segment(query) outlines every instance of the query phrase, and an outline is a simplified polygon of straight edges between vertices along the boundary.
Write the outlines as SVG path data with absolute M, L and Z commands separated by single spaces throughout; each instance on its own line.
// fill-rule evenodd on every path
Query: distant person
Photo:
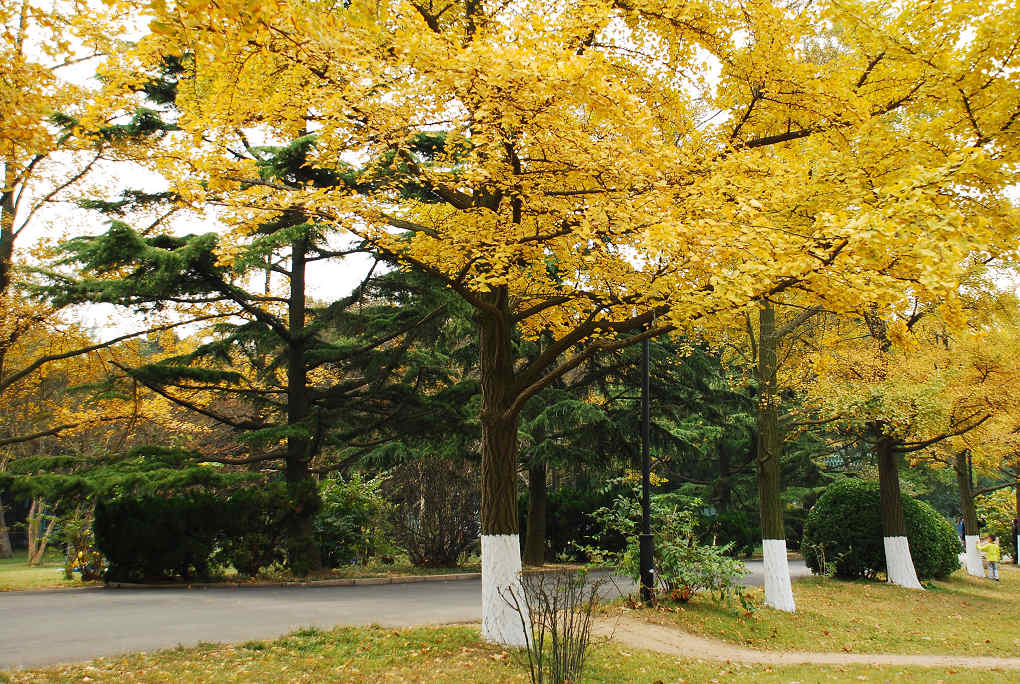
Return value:
M 989 535 L 987 543 L 978 545 L 978 549 L 984 553 L 987 564 L 986 576 L 995 581 L 999 581 L 998 565 L 1001 557 L 1000 548 L 998 542 L 998 538 L 994 535 Z
M 958 536 L 961 542 L 961 544 L 965 546 L 965 527 L 964 520 L 963 516 L 959 516 L 956 523 L 956 528 Z

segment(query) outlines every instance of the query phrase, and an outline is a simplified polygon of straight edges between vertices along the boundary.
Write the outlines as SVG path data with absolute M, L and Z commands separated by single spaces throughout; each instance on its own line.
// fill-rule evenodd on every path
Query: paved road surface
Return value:
M 366 586 L 334 587 L 266 587 L 199 589 L 94 589 L 0 593 L 0 669 L 13 669 L 77 661 L 129 652 L 193 645 L 201 641 L 229 642 L 273 638 L 306 626 L 329 628 L 338 624 L 400 626 L 462 622 L 480 622 L 480 580 Z M 762 584 L 762 562 L 748 562 L 748 584 Z M 809 574 L 802 561 L 790 561 L 793 577 Z M 620 588 L 631 590 L 625 581 Z

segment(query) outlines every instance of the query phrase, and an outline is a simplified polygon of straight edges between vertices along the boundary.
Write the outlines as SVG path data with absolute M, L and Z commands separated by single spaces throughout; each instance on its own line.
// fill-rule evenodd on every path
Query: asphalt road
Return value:
M 100 656 L 194 645 L 201 641 L 226 642 L 274 638 L 303 627 L 331 628 L 336 625 L 359 625 L 408 626 L 462 622 L 481 622 L 481 586 L 477 580 L 339 587 L 259 587 L 199 589 L 94 589 L 0 593 L 0 669 L 14 669 L 86 660 Z M 747 584 L 762 584 L 762 562 L 750 561 Z M 809 574 L 802 561 L 790 561 L 793 578 Z M 625 579 L 618 585 L 626 592 L 634 587 Z

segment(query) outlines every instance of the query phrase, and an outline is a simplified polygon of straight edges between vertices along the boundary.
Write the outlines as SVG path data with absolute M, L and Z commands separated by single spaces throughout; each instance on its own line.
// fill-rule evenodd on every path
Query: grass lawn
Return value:
M 168 682 L 322 682 L 528 682 L 527 670 L 518 655 L 481 641 L 476 627 L 452 626 L 401 630 L 381 628 L 339 628 L 331 631 L 303 630 L 277 640 L 228 645 L 203 644 L 197 647 L 97 660 L 84 664 L 0 674 L 0 681 L 21 682 Z M 1016 673 L 897 667 L 839 666 L 782 666 L 744 665 L 678 660 L 659 654 L 617 648 L 603 643 L 594 648 L 583 681 L 596 683 L 713 682 L 753 682 L 757 683 L 895 681 L 930 682 L 970 682 L 1011 681 Z
M 210 581 L 256 583 L 269 583 L 299 581 L 309 581 L 377 577 L 393 577 L 415 575 L 451 574 L 480 572 L 480 563 L 467 563 L 455 568 L 422 568 L 405 563 L 385 564 L 374 561 L 365 565 L 354 565 L 318 572 L 303 578 L 296 577 L 286 570 L 266 569 L 254 579 L 239 576 L 232 570 Z M 81 582 L 76 573 L 74 580 L 65 579 L 63 573 L 63 560 L 61 556 L 48 554 L 43 565 L 32 567 L 27 564 L 27 555 L 23 550 L 10 559 L 0 559 L 0 591 L 10 591 L 68 587 L 98 586 L 103 582 Z
M 28 565 L 26 552 L 22 551 L 15 553 L 14 557 L 9 559 L 0 559 L 0 591 L 7 591 L 63 587 L 78 587 L 96 583 L 84 583 L 77 579 L 68 580 L 63 577 L 63 557 L 48 555 L 42 565 L 33 567 Z
M 777 650 L 993 656 L 1016 657 L 1020 652 L 1020 631 L 1016 628 L 1020 609 L 1020 571 L 1014 566 L 1000 566 L 1001 583 L 967 576 L 963 569 L 944 581 L 933 581 L 927 591 L 909 590 L 877 582 L 808 578 L 793 583 L 798 613 L 790 614 L 763 608 L 747 618 L 736 603 L 717 603 L 705 596 L 697 596 L 687 604 L 674 604 L 653 610 L 609 608 L 609 612 L 624 611 L 628 616 L 666 625 L 675 625 L 692 633 L 726 640 L 753 648 Z M 756 589 L 759 604 L 763 596 L 762 589 Z

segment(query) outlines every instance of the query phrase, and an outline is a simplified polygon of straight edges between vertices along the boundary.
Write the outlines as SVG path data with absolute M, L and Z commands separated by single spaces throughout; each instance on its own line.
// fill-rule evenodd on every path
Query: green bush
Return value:
M 745 571 L 744 563 L 732 556 L 732 542 L 721 545 L 701 543 L 697 532 L 698 520 L 692 511 L 676 508 L 664 509 L 653 510 L 654 528 L 654 562 L 657 590 L 678 601 L 685 602 L 699 591 L 706 590 L 721 599 L 731 594 L 741 594 L 743 588 L 741 581 Z M 640 559 L 638 538 L 632 536 L 621 560 L 621 569 L 632 577 L 636 582 L 640 582 Z
M 131 582 L 164 579 L 180 576 L 187 579 L 208 577 L 210 568 L 210 559 L 216 544 L 220 523 L 225 513 L 223 502 L 210 494 L 191 493 L 172 497 L 148 497 L 101 502 L 97 504 L 94 523 L 95 544 L 108 561 L 106 580 Z
M 952 523 L 946 519 L 931 506 L 925 502 L 903 496 L 904 512 L 912 558 L 919 578 L 946 577 L 960 568 L 959 558 L 960 542 Z
M 879 484 L 851 478 L 829 485 L 805 520 L 802 550 L 807 564 L 815 573 L 824 574 L 831 572 L 840 577 L 850 578 L 863 577 L 872 578 L 886 570 L 879 489 Z M 951 524 L 925 503 L 902 496 L 909 545 L 917 574 L 920 579 L 946 576 L 958 568 L 959 541 Z
M 651 497 L 651 525 L 654 536 L 654 561 L 656 588 L 659 595 L 685 602 L 700 590 L 707 590 L 720 600 L 732 594 L 741 595 L 743 587 L 740 582 L 745 572 L 744 562 L 730 556 L 731 544 L 718 545 L 701 543 L 698 516 L 693 512 L 702 508 L 701 500 L 667 494 Z M 640 582 L 639 526 L 640 514 L 639 498 L 636 490 L 627 494 L 618 495 L 611 506 L 594 511 L 593 516 L 603 530 L 625 537 L 627 544 L 622 553 L 609 554 L 597 547 L 585 548 L 593 559 L 615 561 L 622 572 Z
M 284 482 L 274 482 L 261 487 L 248 487 L 235 491 L 223 502 L 227 516 L 217 534 L 219 546 L 213 557 L 214 562 L 223 566 L 233 566 L 239 574 L 254 577 L 259 570 L 276 562 L 285 562 L 285 547 L 288 530 L 287 525 L 290 514 L 288 488 Z
M 357 474 L 346 480 L 336 478 L 325 480 L 320 489 L 322 505 L 314 523 L 316 536 L 323 564 L 334 568 L 346 563 L 363 562 L 369 557 L 392 554 L 396 549 L 390 541 L 388 518 L 391 507 L 381 494 L 382 478 L 366 479 Z
M 299 575 L 303 569 L 294 567 L 291 548 L 306 511 L 316 512 L 319 498 L 314 483 L 309 481 L 309 486 L 274 482 L 237 489 L 228 495 L 197 492 L 160 497 L 119 498 L 97 504 L 94 526 L 96 546 L 108 560 L 106 580 L 132 582 L 179 578 L 198 579 L 207 578 L 213 565 L 233 566 L 242 575 L 253 576 L 262 568 L 279 561 L 286 561 L 293 572 Z

